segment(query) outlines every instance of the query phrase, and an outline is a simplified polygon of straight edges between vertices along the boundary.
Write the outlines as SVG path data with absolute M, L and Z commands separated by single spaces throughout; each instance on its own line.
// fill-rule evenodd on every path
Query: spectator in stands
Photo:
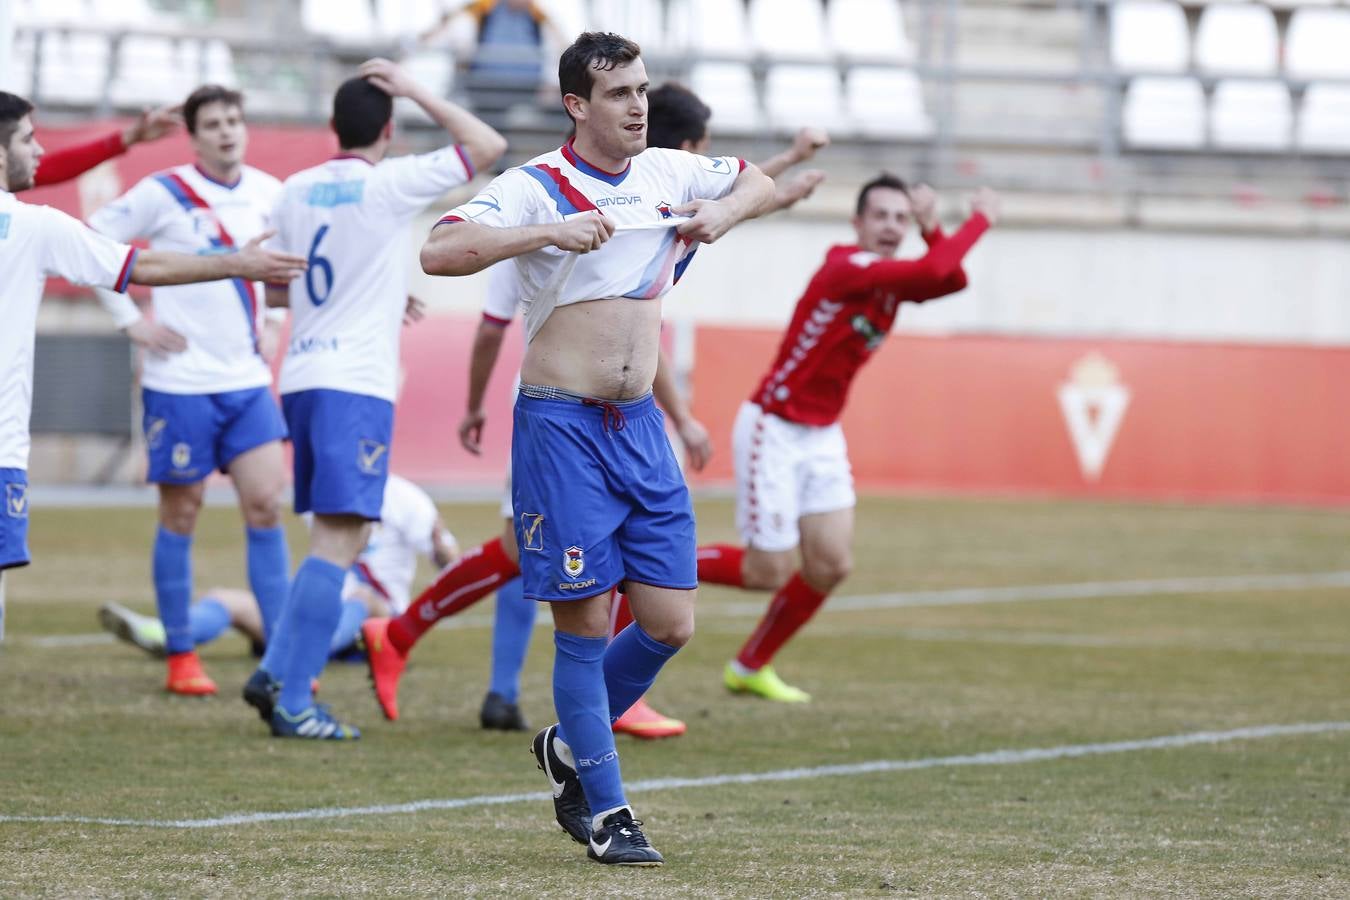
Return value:
M 466 80 L 472 104 L 476 110 L 487 113 L 502 112 L 517 104 L 533 101 L 542 83 L 545 33 L 558 44 L 566 45 L 553 20 L 532 0 L 472 0 L 456 9 L 446 8 L 437 23 L 420 37 L 426 42 L 443 32 L 458 16 L 472 16 L 476 30 L 475 45 Z

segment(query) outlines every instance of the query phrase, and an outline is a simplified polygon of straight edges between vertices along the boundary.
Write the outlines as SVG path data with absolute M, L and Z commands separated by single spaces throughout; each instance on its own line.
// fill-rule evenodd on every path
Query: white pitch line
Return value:
M 1082 600 L 1164 595 L 1301 590 L 1350 587 L 1350 570 L 1318 573 L 1183 577 L 1155 579 L 947 589 L 833 597 L 821 610 L 827 613 L 915 607 L 933 607 L 1054 600 Z M 110 636 L 98 633 L 17 638 L 33 647 L 64 647 L 110 643 Z M 760 617 L 764 612 L 766 600 L 706 605 L 700 614 L 716 618 Z M 443 620 L 437 628 L 462 629 L 491 627 L 492 616 L 478 612 Z M 551 619 L 542 615 L 536 622 L 537 628 L 552 628 Z
M 907 760 L 890 760 L 687 778 L 666 778 L 634 782 L 627 787 L 629 793 L 709 787 L 730 784 L 749 784 L 920 770 L 947 767 L 1009 765 L 1149 750 L 1182 748 L 1198 745 L 1291 736 L 1350 732 L 1350 721 L 1334 721 L 1248 727 L 1222 731 L 1203 731 L 1135 740 L 1026 749 L 1004 749 L 981 753 Z M 147 820 L 77 816 L 42 816 L 0 815 L 0 823 L 107 825 L 167 829 L 203 829 L 281 821 L 315 820 L 377 815 L 396 815 L 432 810 L 449 810 L 551 800 L 551 793 L 542 791 L 436 800 L 432 799 L 396 804 L 356 807 L 331 807 L 289 811 L 243 813 L 205 819 Z

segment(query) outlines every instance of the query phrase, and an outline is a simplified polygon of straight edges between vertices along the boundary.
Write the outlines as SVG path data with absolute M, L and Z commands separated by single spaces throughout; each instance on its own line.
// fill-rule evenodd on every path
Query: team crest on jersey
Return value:
M 544 551 L 544 540 L 542 526 L 545 518 L 543 514 L 521 513 L 521 530 L 523 537 L 521 543 L 524 550 L 539 551 Z
M 370 475 L 380 475 L 384 469 L 384 461 L 387 455 L 387 444 L 368 439 L 360 439 L 358 443 L 357 461 L 358 467 L 362 473 Z
M 145 439 L 148 448 L 152 450 L 157 449 L 161 446 L 167 422 L 164 418 L 152 418 L 147 421 L 145 429 Z
M 660 201 L 655 208 L 662 219 L 669 219 L 674 216 L 671 204 L 666 201 Z
M 11 219 L 10 213 L 0 213 L 0 239 L 6 239 L 8 235 Z
M 866 339 L 866 347 L 868 351 L 875 351 L 884 341 L 886 334 L 881 331 L 863 314 L 859 313 L 852 318 L 851 324 L 855 331 Z
M 180 470 L 186 469 L 189 465 L 191 461 L 191 448 L 189 444 L 181 441 L 173 446 L 171 456 L 171 460 L 174 468 Z
M 6 484 L 6 499 L 5 510 L 7 517 L 25 520 L 28 516 L 28 501 L 27 494 L 28 486 L 24 484 Z
M 584 558 L 584 552 L 582 548 L 574 545 L 565 549 L 563 555 L 563 570 L 568 577 L 574 579 L 580 576 L 583 572 L 585 567 Z

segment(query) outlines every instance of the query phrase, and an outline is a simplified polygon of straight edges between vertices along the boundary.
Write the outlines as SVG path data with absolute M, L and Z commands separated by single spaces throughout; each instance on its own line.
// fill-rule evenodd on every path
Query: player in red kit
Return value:
M 723 674 L 728 689 L 784 702 L 806 702 L 809 694 L 780 680 L 770 663 L 777 651 L 803 626 L 850 571 L 855 498 L 844 436 L 838 421 L 855 375 L 888 335 L 902 302 L 923 302 L 948 295 L 967 287 L 962 258 L 997 218 L 998 202 L 995 193 L 984 188 L 974 198 L 972 214 L 954 234 L 946 236 L 937 222 L 935 193 L 923 184 L 912 189 L 895 176 L 882 175 L 862 186 L 853 221 L 857 243 L 832 247 L 799 301 L 772 367 L 737 415 L 733 436 L 737 490 L 737 527 L 747 546 L 718 545 L 699 547 L 699 582 L 776 592 L 767 613 Z M 929 249 L 917 260 L 894 259 L 911 224 L 916 222 Z

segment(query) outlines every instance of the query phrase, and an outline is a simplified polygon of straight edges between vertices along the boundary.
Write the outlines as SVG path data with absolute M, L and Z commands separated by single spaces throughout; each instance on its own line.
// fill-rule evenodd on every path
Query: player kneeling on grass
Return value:
M 370 539 L 344 581 L 341 618 L 330 642 L 330 658 L 341 658 L 360 649 L 360 629 L 367 618 L 397 614 L 407 608 L 419 556 L 425 557 L 441 568 L 453 564 L 460 554 L 453 534 L 445 527 L 431 498 L 413 483 L 392 473 L 385 487 L 380 523 L 372 527 Z M 210 643 L 232 626 L 252 642 L 256 654 L 261 655 L 266 644 L 263 620 L 256 598 L 250 591 L 216 587 L 203 594 L 189 609 L 189 625 L 195 645 Z M 160 619 L 137 613 L 114 602 L 100 608 L 99 619 L 105 630 L 159 659 L 166 655 L 166 632 Z
M 839 421 L 852 380 L 889 334 L 902 302 L 922 302 L 955 293 L 968 285 L 961 262 L 974 243 L 997 220 L 998 198 L 986 188 L 975 195 L 970 216 L 957 232 L 948 237 L 938 224 L 936 194 L 923 184 L 912 189 L 894 176 L 882 175 L 861 188 L 853 221 L 856 243 L 832 247 L 799 300 L 772 367 L 739 413 L 732 434 L 737 493 L 737 526 L 747 546 L 716 545 L 699 548 L 699 582 L 776 592 L 763 620 L 723 672 L 728 689 L 783 702 L 807 702 L 809 694 L 780 680 L 770 663 L 777 651 L 804 625 L 849 572 L 856 503 L 846 445 Z M 911 224 L 916 222 L 929 251 L 916 261 L 894 259 Z
M 3 608 L 4 570 L 29 564 L 27 529 L 28 518 L 27 475 L 36 319 L 46 277 L 57 276 L 76 283 L 124 291 L 129 283 L 152 285 L 179 284 L 238 278 L 287 282 L 305 269 L 304 258 L 262 249 L 260 242 L 270 235 L 260 235 L 235 252 L 201 256 L 158 250 L 142 251 L 98 234 L 59 210 L 22 203 L 13 194 L 30 188 L 44 150 L 34 135 L 31 103 L 16 95 L 0 91 L 0 319 L 4 324 L 0 329 L 0 495 L 5 503 L 0 520 L 0 612 Z

